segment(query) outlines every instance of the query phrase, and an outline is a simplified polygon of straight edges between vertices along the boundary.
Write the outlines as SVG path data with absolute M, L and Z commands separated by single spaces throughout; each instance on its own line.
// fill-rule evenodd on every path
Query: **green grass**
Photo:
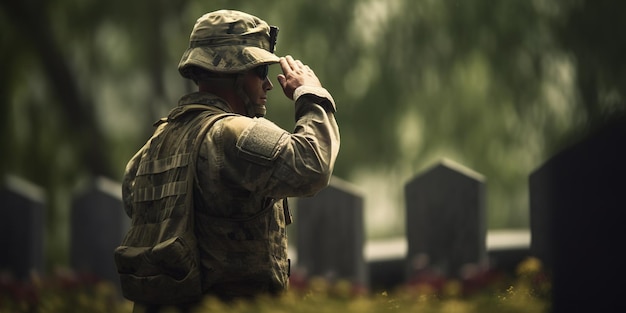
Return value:
M 231 303 L 224 303 L 212 297 L 206 297 L 194 312 L 271 313 L 328 313 L 332 312 L 351 313 L 407 312 L 434 313 L 496 313 L 538 313 L 549 312 L 551 285 L 538 260 L 530 258 L 520 264 L 514 277 L 484 273 L 465 281 L 434 279 L 417 279 L 394 290 L 384 291 L 367 291 L 346 281 L 331 282 L 320 278 L 313 278 L 292 288 L 281 297 L 260 297 L 252 301 L 239 301 Z M 34 275 L 29 282 L 20 283 L 0 278 L 0 313 L 9 312 L 108 312 L 132 312 L 133 304 L 129 301 L 121 299 L 113 284 L 86 276 L 80 276 L 67 271 L 56 273 L 46 280 Z

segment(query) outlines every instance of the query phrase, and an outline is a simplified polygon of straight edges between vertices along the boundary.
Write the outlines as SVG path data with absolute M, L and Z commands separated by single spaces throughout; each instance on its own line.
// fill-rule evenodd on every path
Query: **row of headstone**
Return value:
M 513 249 L 514 260 L 520 260 L 526 256 L 535 256 L 543 262 L 544 268 L 553 278 L 553 312 L 569 312 L 624 311 L 626 304 L 621 300 L 626 280 L 621 248 L 626 235 L 626 118 L 607 124 L 551 158 L 529 176 L 531 236 L 530 250 Z M 418 176 L 405 186 L 408 252 L 405 259 L 368 264 L 397 277 L 401 266 L 406 268 L 404 280 L 425 267 L 449 277 L 459 276 L 467 265 L 488 263 L 493 255 L 486 251 L 485 198 L 485 183 L 481 175 L 449 161 L 443 161 Z M 309 274 L 357 280 L 366 281 L 365 277 L 359 276 L 364 265 L 361 253 L 351 258 L 343 258 L 342 247 L 347 251 L 357 251 L 362 244 L 362 201 L 353 190 L 342 190 L 342 186 L 331 184 L 327 191 L 320 193 L 311 199 L 300 200 L 298 207 L 298 263 L 307 269 Z M 385 279 L 385 274 L 370 272 L 369 279 Z
M 369 263 L 364 259 L 363 196 L 356 188 L 334 177 L 329 186 L 313 197 L 298 199 L 296 213 L 297 269 L 310 277 L 315 276 L 348 280 L 360 285 L 389 287 L 405 282 L 426 269 L 434 271 L 443 276 L 458 277 L 467 265 L 479 265 L 486 262 L 485 182 L 483 176 L 450 160 L 443 160 L 412 180 L 405 186 L 406 205 L 407 254 L 401 259 L 376 260 Z
M 119 279 L 113 261 L 112 251 L 121 241 L 130 224 L 124 213 L 121 200 L 121 188 L 119 184 L 105 178 L 98 178 L 74 197 L 71 205 L 70 220 L 70 267 L 77 272 L 87 273 L 101 279 L 118 284 Z M 0 192 L 0 245 L 3 249 L 0 259 L 0 271 L 18 280 L 28 280 L 32 272 L 40 273 L 44 273 L 44 241 L 46 200 L 41 188 L 21 179 L 9 176 L 5 180 Z
M 369 264 L 369 269 L 363 254 L 365 239 L 363 224 L 363 195 L 353 186 L 334 177 L 329 186 L 314 197 L 298 199 L 296 214 L 297 261 L 295 269 L 306 275 L 349 280 L 364 287 L 373 284 L 397 284 L 424 268 L 435 269 L 444 275 L 458 275 L 465 265 L 483 263 L 486 258 L 485 244 L 486 226 L 484 222 L 484 177 L 447 159 L 418 176 L 406 185 L 408 254 L 404 260 L 391 260 Z M 120 242 L 129 225 L 129 220 L 123 211 L 119 184 L 103 178 L 98 178 L 75 196 L 72 202 L 70 218 L 70 265 L 75 271 L 92 273 L 101 278 L 117 283 L 118 276 L 112 260 L 112 251 Z M 8 256 L 3 258 L 2 268 L 11 268 L 19 276 L 24 278 L 31 269 L 41 270 L 43 262 L 44 199 L 24 183 L 19 184 L 14 182 L 3 193 L 2 229 L 2 239 L 25 237 L 25 241 L 6 241 Z

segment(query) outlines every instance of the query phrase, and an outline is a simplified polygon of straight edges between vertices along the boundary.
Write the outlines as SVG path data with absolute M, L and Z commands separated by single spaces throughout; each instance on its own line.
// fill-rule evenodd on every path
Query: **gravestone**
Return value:
M 482 175 L 452 161 L 445 159 L 408 182 L 405 187 L 406 209 L 407 256 L 406 267 L 408 280 L 416 279 L 419 274 L 425 271 L 433 272 L 444 277 L 460 277 L 462 269 L 466 266 L 482 265 L 486 260 L 485 180 Z
M 489 269 L 514 276 L 520 264 L 526 260 L 530 255 L 530 230 L 526 229 L 501 229 L 497 230 L 492 230 L 487 232 L 487 238 L 486 245 Z
M 5 178 L 4 185 L 0 192 L 0 246 L 2 250 L 0 254 L 0 272 L 6 271 L 15 278 L 21 280 L 27 279 L 30 273 L 43 271 L 43 254 L 45 195 L 41 188 L 17 177 L 10 176 Z
M 99 177 L 85 190 L 78 194 L 73 200 L 71 214 L 71 235 L 70 260 L 72 268 L 78 272 L 92 274 L 99 278 L 110 281 L 119 287 L 119 278 L 114 262 L 113 251 L 121 242 L 124 235 L 130 226 L 130 218 L 125 214 L 121 198 L 121 185 L 108 179 Z
M 375 240 L 368 241 L 365 247 L 365 256 L 369 277 L 369 287 L 370 291 L 377 293 L 385 291 L 391 291 L 402 285 L 405 281 L 406 238 L 402 237 L 389 239 Z
M 294 224 L 296 228 L 297 269 L 305 272 L 307 277 L 322 277 L 332 279 L 343 279 L 348 280 L 357 285 L 367 286 L 368 282 L 363 251 L 364 243 L 363 196 L 347 183 L 333 176 L 329 186 L 313 197 L 307 198 L 298 198 Z
M 555 155 L 530 175 L 529 182 L 532 232 L 531 251 L 544 262 L 553 275 L 553 312 L 625 312 L 626 302 L 621 298 L 625 292 L 626 275 L 623 248 L 626 237 L 626 118 L 598 129 L 574 145 Z

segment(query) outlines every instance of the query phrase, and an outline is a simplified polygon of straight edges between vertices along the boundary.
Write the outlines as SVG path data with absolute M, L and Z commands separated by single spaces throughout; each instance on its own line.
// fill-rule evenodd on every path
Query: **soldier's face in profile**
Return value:
M 258 68 L 253 69 L 247 72 L 244 78 L 244 89 L 249 99 L 253 105 L 263 109 L 264 112 L 265 106 L 267 102 L 267 92 L 272 89 L 273 89 L 273 85 L 267 76 L 267 65 L 264 65 L 262 70 Z M 257 112 L 260 110 L 256 110 Z

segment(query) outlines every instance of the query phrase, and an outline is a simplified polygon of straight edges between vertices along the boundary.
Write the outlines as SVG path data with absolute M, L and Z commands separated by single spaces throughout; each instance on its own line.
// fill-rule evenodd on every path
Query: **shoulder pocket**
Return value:
M 258 119 L 246 128 L 239 137 L 236 144 L 239 155 L 249 160 L 263 165 L 269 163 L 277 158 L 282 146 L 282 142 L 286 139 L 289 134 L 285 131 L 274 124 L 264 119 Z

